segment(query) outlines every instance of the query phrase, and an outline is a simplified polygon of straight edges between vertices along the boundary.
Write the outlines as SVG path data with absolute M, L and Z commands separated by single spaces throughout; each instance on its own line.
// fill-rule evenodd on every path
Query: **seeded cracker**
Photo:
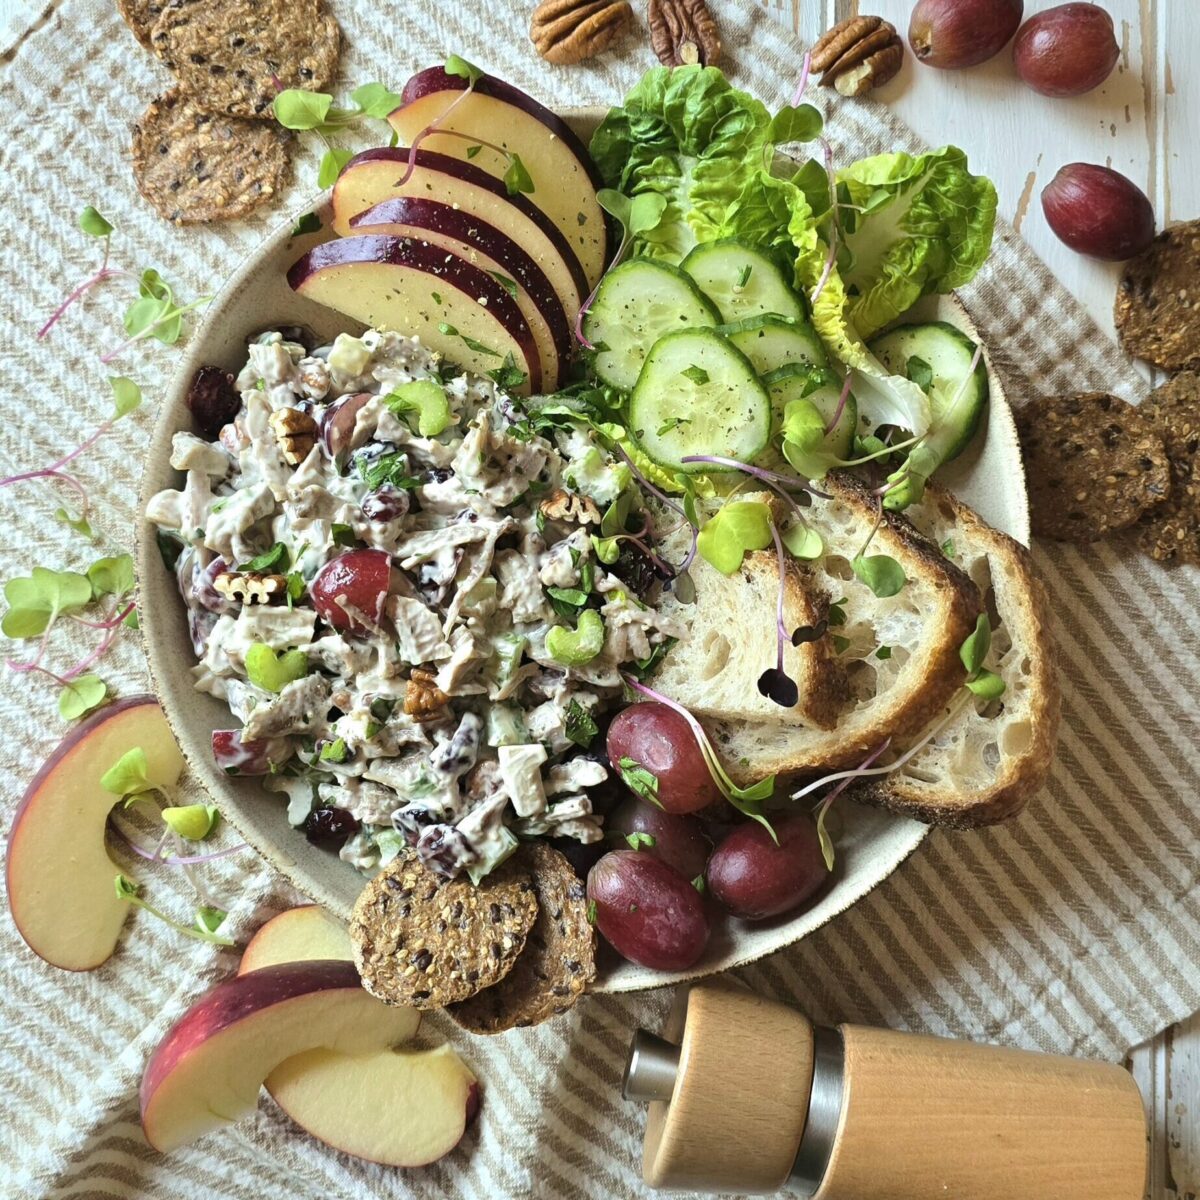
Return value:
M 531 872 L 539 906 L 538 917 L 511 972 L 502 981 L 447 1009 L 448 1015 L 470 1032 L 493 1035 L 512 1028 L 535 1025 L 571 1008 L 595 976 L 594 932 L 587 920 L 586 888 L 566 858 L 551 846 L 532 842 L 521 849 L 519 862 Z
M 177 88 L 153 101 L 133 127 L 132 153 L 134 173 L 139 190 L 161 216 L 180 225 L 241 218 L 268 201 L 283 187 L 289 177 L 291 135 L 279 126 L 220 116 L 201 110 Z
M 1016 415 L 1029 488 L 1033 533 L 1065 541 L 1088 542 L 1130 526 L 1169 495 L 1171 479 L 1165 448 L 1152 420 L 1132 405 L 1105 393 L 1085 393 L 1077 395 L 1042 397 L 1022 407 Z
M 321 0 L 165 0 L 162 13 L 151 32 L 152 49 L 174 74 L 182 87 L 202 107 L 231 116 L 270 119 L 270 108 L 277 91 L 294 87 L 327 92 L 335 78 L 340 44 L 340 30 Z
M 1116 297 L 1114 319 L 1124 350 L 1168 371 L 1200 367 L 1200 219 L 1163 230 L 1148 250 L 1127 264 Z
M 524 869 L 511 861 L 500 866 L 476 886 L 465 878 L 449 881 L 424 866 L 412 850 L 406 850 L 367 885 L 356 904 L 349 929 L 355 961 L 366 989 L 383 1001 L 427 1010 L 460 1001 L 501 980 L 514 966 L 537 916 L 538 904 L 532 880 Z
M 151 49 L 151 31 L 163 9 L 163 0 L 116 0 L 118 11 L 141 45 L 147 49 Z
M 1166 503 L 1144 516 L 1136 528 L 1136 542 L 1140 549 L 1158 561 L 1200 564 L 1200 374 L 1185 372 L 1177 375 L 1155 391 L 1141 407 L 1141 411 L 1156 422 L 1164 440 L 1171 469 L 1172 491 Z

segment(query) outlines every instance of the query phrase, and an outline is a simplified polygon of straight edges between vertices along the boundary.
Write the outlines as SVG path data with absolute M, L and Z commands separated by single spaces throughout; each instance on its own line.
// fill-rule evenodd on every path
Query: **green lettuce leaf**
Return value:
M 623 105 L 611 110 L 593 137 L 590 150 L 605 183 L 631 197 L 650 192 L 663 196 L 666 204 L 657 226 L 640 232 L 633 242 L 633 253 L 677 263 L 697 244 L 716 237 L 727 208 L 736 200 L 750 178 L 773 160 L 775 136 L 790 141 L 815 138 L 822 128 L 819 113 L 809 105 L 788 109 L 773 119 L 765 105 L 747 93 L 734 89 L 718 68 L 691 66 L 673 69 L 655 68 L 647 72 L 628 94 Z
M 840 208 L 845 255 L 839 255 L 839 270 L 851 297 L 849 320 L 862 338 L 868 338 L 913 306 L 924 295 L 948 292 L 969 282 L 985 261 L 991 247 L 998 197 L 990 180 L 970 173 L 965 152 L 951 145 L 917 157 L 902 153 L 880 155 L 849 164 L 838 172 L 839 195 L 846 207 Z

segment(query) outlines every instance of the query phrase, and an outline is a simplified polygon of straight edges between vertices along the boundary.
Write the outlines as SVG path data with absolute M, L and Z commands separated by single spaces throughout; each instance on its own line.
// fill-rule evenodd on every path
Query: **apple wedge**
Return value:
M 263 924 L 252 937 L 244 950 L 238 969 L 238 975 L 281 963 L 321 959 L 352 961 L 352 949 L 346 927 L 318 905 L 304 905 L 283 911 Z
M 395 236 L 423 240 L 445 249 L 499 279 L 514 298 L 531 329 L 542 361 L 542 390 L 547 393 L 555 391 L 571 348 L 571 330 L 563 306 L 545 273 L 518 244 L 485 221 L 450 205 L 422 199 L 400 198 L 388 200 L 352 218 L 351 227 L 354 233 Z
M 318 1048 L 287 1059 L 266 1078 L 267 1089 L 285 1113 L 308 1133 L 332 1147 L 386 1165 L 403 1167 L 426 1165 L 454 1148 L 479 1106 L 479 1089 L 475 1077 L 449 1045 L 432 1050 L 416 1051 L 383 1050 L 368 1054 L 348 1055 Z M 264 924 L 247 945 L 239 967 L 239 975 L 280 962 L 352 957 L 347 929 L 316 905 L 287 909 Z
M 30 948 L 45 961 L 63 969 L 81 971 L 98 967 L 112 955 L 130 907 L 117 896 L 113 882 L 120 868 L 110 860 L 105 845 L 106 821 L 117 798 L 99 786 L 101 777 L 127 752 L 139 746 L 146 754 L 148 782 L 164 789 L 175 785 L 185 765 L 168 723 L 154 696 L 136 696 L 110 704 L 74 728 L 49 757 L 27 788 L 15 814 L 8 843 L 6 879 L 9 904 L 16 927 Z
M 489 142 L 519 156 L 533 182 L 533 191 L 527 196 L 553 220 L 574 251 L 592 287 L 599 280 L 609 255 L 608 225 L 595 193 L 604 186 L 586 149 L 562 119 L 521 90 L 495 77 L 481 76 L 465 97 L 468 79 L 448 74 L 438 65 L 415 74 L 402 89 L 403 104 L 387 118 L 403 143 L 410 146 L 435 121 L 438 128 L 420 141 L 420 147 L 466 160 L 500 178 L 509 167 L 509 156 L 471 139 Z
M 348 162 L 334 184 L 332 228 L 342 237 L 352 233 L 351 219 L 388 199 L 409 197 L 425 199 L 447 204 L 488 223 L 524 249 L 550 279 L 569 321 L 573 321 L 589 290 L 586 274 L 559 227 L 523 194 L 510 195 L 502 181 L 473 164 L 445 154 L 424 150 L 411 151 L 398 148 L 376 148 L 360 153 Z
M 335 1149 L 387 1166 L 410 1167 L 429 1165 L 455 1148 L 480 1106 L 477 1079 L 448 1044 L 435 1049 L 422 1051 L 390 1050 L 352 1056 L 317 1049 L 287 1059 L 266 1078 L 269 1092 L 285 1113 L 308 1133 Z
M 419 1014 L 409 1009 L 383 1005 L 363 989 L 353 963 L 333 960 L 317 960 L 268 966 L 222 982 L 191 1007 L 159 1043 L 146 1066 L 140 1088 L 141 1115 L 144 1133 L 153 1148 L 166 1153 L 253 1112 L 261 1084 L 280 1064 L 296 1055 L 320 1048 L 354 1056 L 382 1051 L 411 1037 L 419 1023 Z
M 370 326 L 420 338 L 423 344 L 479 375 L 502 367 L 509 358 L 527 376 L 523 385 L 510 389 L 525 394 L 541 390 L 541 362 L 533 335 L 516 302 L 495 278 L 446 250 L 421 241 L 384 236 L 365 235 L 338 239 L 312 247 L 288 272 L 288 281 L 293 290 Z

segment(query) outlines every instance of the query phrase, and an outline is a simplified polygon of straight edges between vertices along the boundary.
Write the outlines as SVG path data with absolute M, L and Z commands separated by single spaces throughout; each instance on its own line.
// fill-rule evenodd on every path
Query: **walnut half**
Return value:
M 419 669 L 414 669 L 407 683 L 403 709 L 407 715 L 415 717 L 418 721 L 438 716 L 449 701 L 449 697 L 435 684 L 436 676 L 429 672 Z
M 580 525 L 599 524 L 601 520 L 601 514 L 595 502 L 588 497 L 560 489 L 558 489 L 542 500 L 539 508 L 542 515 L 547 521 L 558 521 Z
M 230 600 L 246 605 L 267 604 L 284 598 L 287 592 L 288 582 L 285 576 L 277 574 L 223 572 L 214 579 L 213 586 L 218 593 Z
M 540 55 L 549 62 L 557 64 L 574 64 L 601 53 L 632 23 L 632 9 L 627 0 L 542 0 L 534 10 L 530 30 L 530 37 Z
M 722 48 L 718 30 L 704 0 L 649 0 L 647 17 L 652 47 L 662 64 L 672 67 L 697 64 L 707 66 L 716 64 L 721 58 Z
M 311 415 L 296 408 L 286 407 L 273 411 L 268 421 L 278 443 L 285 462 L 289 465 L 296 466 L 303 462 L 315 445 L 317 432 L 316 422 Z

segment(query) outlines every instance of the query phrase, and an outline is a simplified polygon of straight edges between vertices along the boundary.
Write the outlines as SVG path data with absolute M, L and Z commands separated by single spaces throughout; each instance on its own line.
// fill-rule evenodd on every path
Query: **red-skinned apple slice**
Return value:
M 416 1030 L 420 1017 L 414 1010 L 383 1005 L 363 989 L 353 964 L 330 959 L 269 966 L 222 982 L 189 1009 L 160 1042 L 146 1066 L 140 1089 L 142 1127 L 152 1147 L 167 1153 L 252 1112 L 262 1083 L 280 1064 L 298 1054 L 321 1048 L 351 1055 L 373 1054 L 407 1040 Z
M 590 289 L 583 268 L 557 225 L 523 194 L 510 195 L 502 181 L 472 164 L 451 156 L 419 149 L 413 154 L 408 149 L 381 147 L 362 152 L 347 163 L 335 182 L 332 199 L 333 214 L 332 227 L 342 237 L 352 232 L 352 218 L 382 202 L 393 198 L 414 197 L 451 205 L 492 225 L 524 249 L 550 279 L 569 321 L 573 321 Z
M 112 954 L 130 907 L 117 896 L 113 883 L 119 870 L 104 848 L 107 817 L 117 798 L 99 786 L 101 777 L 127 752 L 140 746 L 147 758 L 147 779 L 158 788 L 174 787 L 183 768 L 183 760 L 167 722 L 154 696 L 135 696 L 105 707 L 72 730 L 33 778 L 16 810 L 8 843 L 6 878 L 9 905 L 18 930 L 31 949 L 48 963 L 69 970 L 88 970 L 102 965 Z
M 286 1060 L 266 1078 L 267 1089 L 287 1115 L 313 1136 L 339 1150 L 389 1166 L 419 1166 L 435 1161 L 455 1147 L 479 1106 L 479 1088 L 474 1076 L 449 1045 L 418 1052 L 387 1050 L 351 1056 L 317 1048 Z M 351 950 L 346 928 L 314 904 L 283 911 L 261 927 L 248 944 L 239 967 L 239 975 L 281 962 L 326 958 L 350 958 Z
M 337 239 L 314 247 L 289 269 L 288 282 L 294 290 L 372 327 L 416 337 L 449 360 L 481 375 L 503 366 L 508 358 L 527 375 L 523 386 L 511 390 L 525 394 L 541 391 L 541 361 L 532 332 L 516 302 L 495 278 L 446 250 L 426 242 L 384 236 L 365 235 Z
M 486 75 L 477 79 L 468 96 L 462 94 L 468 86 L 467 78 L 447 74 L 440 65 L 421 70 L 408 81 L 402 92 L 403 105 L 387 118 L 404 144 L 409 145 L 436 120 L 438 129 L 421 140 L 419 147 L 469 161 L 492 174 L 502 178 L 509 165 L 509 158 L 474 139 L 490 142 L 520 157 L 535 187 L 528 197 L 554 221 L 577 255 L 591 286 L 599 280 L 610 252 L 608 225 L 595 193 L 604 186 L 586 149 L 563 119 L 513 85 Z
M 557 389 L 557 382 L 571 348 L 571 331 L 563 306 L 545 273 L 518 244 L 487 222 L 450 205 L 422 199 L 402 198 L 387 200 L 351 219 L 353 232 L 421 239 L 442 247 L 489 273 L 504 276 L 516 286 L 508 288 L 527 320 L 541 355 L 543 372 L 542 391 L 549 393 Z

